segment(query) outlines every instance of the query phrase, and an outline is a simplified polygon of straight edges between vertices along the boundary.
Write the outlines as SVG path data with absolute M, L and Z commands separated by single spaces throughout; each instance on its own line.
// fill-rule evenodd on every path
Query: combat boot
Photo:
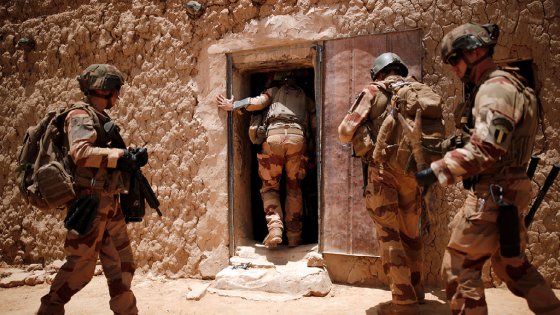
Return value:
M 425 295 L 424 288 L 423 284 L 419 284 L 413 287 L 416 295 L 418 304 L 425 304 Z
M 420 314 L 419 306 L 418 303 L 408 304 L 395 304 L 391 302 L 386 302 L 380 304 L 377 311 L 379 315 L 416 315 Z
M 265 238 L 263 242 L 266 247 L 268 248 L 272 248 L 277 246 L 278 244 L 282 242 L 282 229 L 277 227 L 275 228 L 270 229 L 268 234 Z

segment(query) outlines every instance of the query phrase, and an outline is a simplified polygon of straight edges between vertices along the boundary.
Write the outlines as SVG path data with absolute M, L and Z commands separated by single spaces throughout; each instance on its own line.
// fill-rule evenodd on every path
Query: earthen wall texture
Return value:
M 125 73 L 127 81 L 120 102 L 109 114 L 123 130 L 126 143 L 150 149 L 150 161 L 144 172 L 160 199 L 164 216 L 160 219 L 149 209 L 144 222 L 128 226 L 139 272 L 168 277 L 211 278 L 229 263 L 228 232 L 226 115 L 215 108 L 214 101 L 217 93 L 226 93 L 225 53 L 317 41 L 333 38 L 421 28 L 423 32 L 423 79 L 445 98 L 448 130 L 454 132 L 452 109 L 463 99 L 462 84 L 442 62 L 438 47 L 445 33 L 468 21 L 499 24 L 501 31 L 495 59 L 532 58 L 536 86 L 545 112 L 534 152 L 543 158 L 534 179 L 533 192 L 537 193 L 553 163 L 560 162 L 559 148 L 560 60 L 560 6 L 556 0 L 376 0 L 266 0 L 259 4 L 246 0 L 201 0 L 203 14 L 194 19 L 187 15 L 186 0 L 151 1 L 13 0 L 0 2 L 0 216 L 0 261 L 9 264 L 47 263 L 64 258 L 63 243 L 66 230 L 62 227 L 63 212 L 41 213 L 28 207 L 15 184 L 14 175 L 18 153 L 27 128 L 36 124 L 48 111 L 67 107 L 82 97 L 75 78 L 88 64 L 111 63 Z M 554 184 L 530 228 L 527 255 L 553 287 L 560 288 L 560 239 L 559 184 Z M 423 228 L 423 236 L 426 248 L 425 270 L 429 284 L 440 284 L 439 273 L 443 251 L 449 236 L 449 224 L 466 196 L 460 185 L 436 189 L 433 198 L 436 202 L 430 225 Z M 355 284 L 384 283 L 379 259 L 346 257 L 330 259 L 334 280 Z M 487 264 L 482 275 L 488 286 L 502 285 Z M 19 43 L 22 38 L 34 39 L 36 46 L 29 50 Z

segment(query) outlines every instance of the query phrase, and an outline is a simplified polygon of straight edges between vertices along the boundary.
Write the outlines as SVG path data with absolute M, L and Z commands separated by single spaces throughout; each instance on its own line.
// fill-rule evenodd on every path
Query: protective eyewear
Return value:
M 111 91 L 115 89 L 120 92 L 121 86 L 121 81 L 119 77 L 117 76 L 107 76 L 103 84 L 102 90 L 105 91 Z
M 456 66 L 458 64 L 459 60 L 461 60 L 463 56 L 461 53 L 454 53 L 448 57 L 447 62 L 448 63 L 452 66 Z

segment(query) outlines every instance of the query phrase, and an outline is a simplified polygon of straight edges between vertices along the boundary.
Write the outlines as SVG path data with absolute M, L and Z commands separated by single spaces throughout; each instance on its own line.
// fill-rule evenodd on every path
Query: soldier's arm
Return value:
M 94 128 L 94 123 L 93 119 L 85 110 L 77 109 L 69 113 L 66 119 L 66 128 L 68 136 L 68 141 L 70 146 L 69 150 L 69 154 L 75 165 L 83 167 L 89 167 L 102 168 L 104 167 L 115 168 L 119 157 L 123 154 L 123 149 L 95 147 L 94 144 L 97 138 L 97 134 Z
M 358 95 L 350 109 L 338 128 L 339 137 L 342 142 L 350 142 L 352 139 L 356 130 L 361 123 L 366 119 L 371 109 L 374 98 L 378 88 L 374 85 L 369 85 Z
M 430 166 L 438 178 L 439 184 L 446 186 L 479 174 L 496 162 L 499 158 L 505 154 L 510 147 L 512 135 L 516 125 L 522 118 L 522 108 L 515 108 L 516 100 L 519 96 L 517 91 L 510 81 L 504 78 L 497 77 L 485 82 L 476 96 L 474 114 L 475 120 L 475 129 L 471 141 L 464 147 L 448 152 L 443 159 L 433 162 Z
M 269 106 L 273 100 L 274 96 L 278 90 L 275 86 L 274 88 L 270 88 L 266 90 L 260 95 L 256 97 L 248 98 L 239 102 L 247 101 L 241 104 L 236 107 L 234 103 L 234 109 L 240 109 L 244 107 L 247 111 L 256 111 L 261 110 Z
M 245 111 L 256 111 L 261 110 L 265 108 L 270 105 L 273 98 L 278 88 L 271 88 L 266 90 L 260 95 L 256 97 L 251 97 L 238 101 L 234 101 L 234 98 L 230 99 L 225 98 L 222 94 L 218 95 L 217 99 L 219 107 L 227 111 L 237 110 L 240 114 Z

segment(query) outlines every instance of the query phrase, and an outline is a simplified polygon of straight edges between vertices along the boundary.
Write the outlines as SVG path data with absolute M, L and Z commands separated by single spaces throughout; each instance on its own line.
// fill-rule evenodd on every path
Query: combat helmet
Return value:
M 449 63 L 449 60 L 452 55 L 457 53 L 462 50 L 474 50 L 480 47 L 489 46 L 493 47 L 497 44 L 497 40 L 499 36 L 499 27 L 495 24 L 490 24 L 484 25 L 472 23 L 467 23 L 456 28 L 446 35 L 444 37 L 442 41 L 441 53 L 444 63 Z
M 406 77 L 408 74 L 408 69 L 399 56 L 394 53 L 384 53 L 376 58 L 370 71 L 372 79 L 375 81 L 379 73 L 384 69 L 389 70 L 398 70 L 401 76 Z
M 109 99 L 113 96 L 113 92 L 107 96 L 94 92 L 99 90 L 104 91 L 111 91 L 115 90 L 120 91 L 121 86 L 124 84 L 124 78 L 122 72 L 114 66 L 107 64 L 93 64 L 84 69 L 81 75 L 77 76 L 81 91 L 87 96 L 91 95 Z

